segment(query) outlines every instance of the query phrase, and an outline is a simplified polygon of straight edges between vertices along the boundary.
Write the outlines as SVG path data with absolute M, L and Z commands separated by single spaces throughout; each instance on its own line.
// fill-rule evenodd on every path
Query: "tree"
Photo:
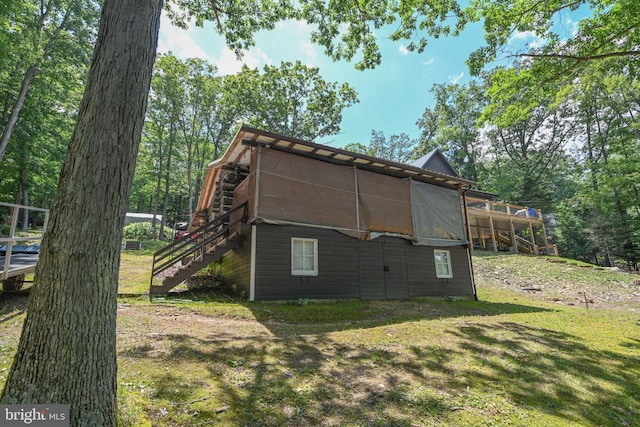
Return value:
M 486 104 L 483 87 L 473 81 L 467 85 L 451 84 L 435 84 L 430 91 L 435 94 L 435 105 L 433 109 L 427 108 L 417 124 L 422 131 L 420 141 L 416 150 L 416 156 L 423 155 L 436 148 L 441 149 L 464 178 L 477 182 L 479 178 L 480 158 L 482 154 L 480 132 L 478 123 Z
M 265 66 L 262 73 L 245 67 L 240 74 L 240 79 L 246 79 L 246 84 L 250 91 L 250 104 L 247 112 L 249 116 L 247 124 L 273 132 L 310 140 L 339 133 L 342 116 L 342 110 L 359 101 L 354 89 L 345 83 L 339 86 L 337 83 L 325 81 L 319 74 L 319 69 L 302 65 L 299 60 L 294 63 L 284 62 L 279 67 Z
M 402 133 L 398 135 L 392 135 L 387 139 L 382 131 L 378 131 L 372 130 L 371 135 L 371 139 L 369 145 L 364 145 L 360 143 L 352 143 L 345 145 L 345 149 L 351 151 L 401 163 L 406 163 L 410 160 L 415 157 L 414 148 L 416 144 L 416 140 L 411 140 L 407 134 Z
M 58 189 L 52 206 L 48 231 L 44 239 L 25 321 L 17 352 L 0 399 L 1 403 L 71 403 L 71 425 L 115 425 L 116 393 L 116 368 L 115 327 L 119 251 L 126 208 L 145 111 L 158 34 L 160 1 L 143 1 L 105 0 L 95 52 L 78 118 L 61 174 Z
M 207 164 L 222 152 L 240 121 L 263 129 L 309 139 L 337 133 L 340 128 L 342 110 L 358 100 L 354 90 L 346 84 L 341 85 L 323 80 L 317 68 L 309 68 L 299 64 L 284 63 L 277 67 L 266 66 L 263 70 L 244 68 L 238 75 L 218 76 L 215 67 L 199 59 L 180 60 L 170 54 L 158 58 L 152 83 L 150 98 L 143 136 L 143 147 L 141 159 L 147 178 L 136 177 L 132 203 L 136 203 L 140 197 L 138 191 L 150 191 L 149 179 L 155 177 L 156 183 L 151 211 L 162 215 L 163 220 L 179 217 L 183 220 L 192 216 Z
M 505 111 L 506 119 L 521 118 L 536 106 L 538 99 L 554 93 L 560 85 L 568 85 L 588 72 L 588 66 L 597 63 L 615 73 L 623 70 L 631 77 L 638 77 L 637 59 L 640 53 L 640 3 L 634 0 L 607 1 L 599 0 L 566 0 L 502 2 L 477 0 L 470 3 L 468 11 L 475 14 L 471 20 L 482 19 L 484 23 L 486 45 L 473 52 L 467 62 L 472 74 L 479 75 L 484 67 L 499 57 L 511 57 L 515 62 L 515 66 L 498 70 L 492 83 L 494 92 L 513 98 L 513 108 Z M 536 37 L 536 42 L 519 51 L 510 53 L 512 38 L 516 33 Z M 571 31 L 569 22 L 566 17 L 583 14 L 588 7 L 592 15 L 580 18 L 571 17 L 577 21 L 575 30 Z
M 115 326 L 117 278 L 122 227 L 142 128 L 157 39 L 161 0 L 105 0 L 93 59 L 84 96 L 51 211 L 50 228 L 42 244 L 41 256 L 17 353 L 0 399 L 2 403 L 25 402 L 71 403 L 71 422 L 75 425 L 114 425 L 116 377 Z M 329 2 L 303 1 L 298 3 L 266 0 L 254 1 L 221 0 L 217 2 L 177 0 L 169 14 L 179 21 L 193 18 L 198 22 L 213 20 L 231 48 L 239 51 L 253 44 L 253 34 L 260 29 L 272 29 L 281 19 L 296 18 L 319 24 L 312 40 L 324 46 L 332 57 L 350 59 L 362 48 L 363 58 L 357 65 L 362 68 L 375 66 L 380 60 L 374 29 L 390 24 L 398 18 L 402 24 L 391 37 L 396 39 L 413 37 L 412 29 L 421 29 L 432 35 L 456 33 L 468 17 L 454 1 L 429 3 L 425 2 Z M 449 12 L 461 18 L 458 22 L 449 20 Z M 424 49 L 425 44 L 420 41 L 413 48 Z M 632 0 L 625 0 L 634 11 Z
M 530 119 L 521 121 L 509 127 L 494 126 L 487 134 L 490 145 L 486 167 L 486 175 L 490 176 L 491 180 L 484 179 L 487 190 L 496 192 L 506 199 L 530 206 L 537 206 L 548 211 L 553 200 L 553 179 L 557 169 L 562 163 L 565 156 L 565 149 L 572 136 L 573 124 L 571 120 L 563 116 L 562 112 L 550 110 L 543 106 L 533 111 Z
M 23 1 L 15 2 L 0 13 L 4 12 L 4 16 L 0 16 L 1 22 L 11 29 L 0 34 L 0 45 L 5 49 L 0 74 L 0 100 L 3 104 L 0 122 L 2 133 L 0 137 L 0 161 L 2 159 L 25 102 L 30 87 L 39 74 L 56 72 L 59 67 L 64 69 L 75 64 L 82 71 L 95 36 L 94 32 L 98 16 L 99 2 L 95 0 L 59 0 L 45 2 Z M 77 75 L 70 78 L 77 81 Z
M 548 67 L 555 68 L 556 78 L 565 75 L 593 61 L 605 60 L 611 58 L 633 58 L 639 55 L 638 45 L 640 41 L 640 6 L 635 0 L 619 0 L 614 2 L 599 0 L 555 0 L 542 2 L 532 1 L 508 2 L 486 2 L 475 0 L 469 4 L 468 10 L 474 19 L 483 19 L 484 25 L 486 46 L 475 51 L 471 56 L 469 62 L 472 72 L 479 73 L 482 67 L 495 59 L 503 51 L 515 33 L 528 33 L 542 40 L 542 44 L 527 51 L 518 53 L 520 57 L 545 59 Z M 593 15 L 580 19 L 573 34 L 564 34 L 568 31 L 565 26 L 556 24 L 567 16 L 585 6 L 590 8 Z
M 640 88 L 638 81 L 623 74 L 611 75 L 607 68 L 594 64 L 587 69 L 582 78 L 575 80 L 571 86 L 566 88 L 566 97 L 576 105 L 576 117 L 581 144 L 576 151 L 576 156 L 582 167 L 580 187 L 571 204 L 582 207 L 574 213 L 564 215 L 565 222 L 581 224 L 577 230 L 587 236 L 595 258 L 611 260 L 614 256 L 634 264 L 637 260 L 635 248 L 640 244 L 640 188 L 638 184 L 640 164 L 639 148 Z M 571 242 L 567 241 L 563 244 L 571 248 Z
M 12 132 L 11 143 L 7 147 L 0 171 L 0 199 L 5 200 L 15 199 L 16 203 L 46 207 L 50 206 L 54 193 L 65 151 L 75 123 L 78 105 L 81 99 L 83 80 L 89 65 L 89 59 L 86 64 L 74 63 L 60 63 L 57 67 L 44 69 L 32 83 L 17 122 Z M 32 220 L 21 219 L 23 228 Z
M 188 65 L 170 54 L 159 58 L 152 79 L 149 106 L 144 130 L 146 136 L 145 141 L 156 164 L 156 186 L 153 198 L 153 213 L 163 215 L 160 224 L 160 238 L 164 238 L 163 233 L 169 205 L 171 181 L 175 179 L 175 164 L 180 151 L 179 145 L 182 141 L 180 129 L 180 124 L 186 122 L 188 95 L 186 88 L 188 71 Z M 154 219 L 153 223 L 154 235 L 156 228 L 156 222 Z

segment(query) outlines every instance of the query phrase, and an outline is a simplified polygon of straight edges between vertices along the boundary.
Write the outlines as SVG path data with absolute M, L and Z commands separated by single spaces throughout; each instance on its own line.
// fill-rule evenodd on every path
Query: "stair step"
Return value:
M 150 295 L 156 295 L 165 294 L 178 285 L 182 283 L 198 272 L 223 256 L 224 254 L 238 246 L 241 239 L 236 238 L 236 239 L 228 242 L 225 240 L 223 241 L 224 245 L 222 246 L 216 245 L 214 251 L 205 253 L 202 260 L 192 260 L 186 265 L 178 269 L 175 274 L 164 279 L 161 285 L 152 285 L 150 288 Z

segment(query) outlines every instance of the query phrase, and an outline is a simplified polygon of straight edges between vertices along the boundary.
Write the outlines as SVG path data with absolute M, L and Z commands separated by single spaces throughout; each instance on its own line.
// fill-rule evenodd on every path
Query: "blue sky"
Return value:
M 343 111 L 342 132 L 338 135 L 324 138 L 318 142 L 338 146 L 353 142 L 369 143 L 372 130 L 383 131 L 387 137 L 393 134 L 407 133 L 411 138 L 418 138 L 420 132 L 415 123 L 422 115 L 426 107 L 432 107 L 434 102 L 430 89 L 436 83 L 468 82 L 470 78 L 465 61 L 470 53 L 482 44 L 483 33 L 480 25 L 471 26 L 458 38 L 443 38 L 432 40 L 422 54 L 408 52 L 404 43 L 381 38 L 382 64 L 373 70 L 357 71 L 350 62 L 334 62 L 323 54 L 323 48 L 310 43 L 309 35 L 311 31 L 309 25 L 299 22 L 284 22 L 278 24 L 275 30 L 268 32 L 261 32 L 256 35 L 256 46 L 246 53 L 242 61 L 251 68 L 276 65 L 283 61 L 300 61 L 307 65 L 317 67 L 326 81 L 347 82 L 358 92 L 360 102 Z M 220 74 L 232 74 L 238 71 L 242 64 L 225 45 L 223 39 L 216 34 L 210 23 L 203 28 L 190 27 L 187 31 L 174 27 L 164 15 L 161 23 L 158 53 L 171 52 L 180 58 L 199 57 L 217 66 Z M 534 35 L 522 33 L 515 36 L 514 43 L 533 43 L 537 41 Z

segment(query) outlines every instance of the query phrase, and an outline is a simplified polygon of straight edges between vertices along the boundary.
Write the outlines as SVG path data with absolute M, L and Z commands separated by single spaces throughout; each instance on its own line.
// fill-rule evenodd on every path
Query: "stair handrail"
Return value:
M 534 252 L 534 245 L 529 241 L 515 234 L 516 242 L 528 248 L 531 253 L 533 254 Z
M 229 237 L 229 231 L 238 224 L 246 221 L 248 216 L 248 203 L 245 202 L 222 215 L 206 223 L 193 231 L 186 234 L 183 237 L 160 249 L 153 254 L 152 271 L 151 275 L 150 286 L 153 286 L 153 278 L 157 275 L 171 267 L 179 261 L 187 258 L 191 256 L 194 258 L 203 256 L 211 246 L 218 242 L 223 237 Z M 236 221 L 229 221 L 233 214 L 243 209 L 243 214 Z M 225 222 L 228 222 L 227 226 L 221 227 Z
M 514 234 L 515 240 L 515 244 L 524 247 L 532 254 L 534 254 L 534 246 L 531 242 L 526 239 Z M 496 232 L 496 234 L 502 238 L 502 239 L 511 241 L 511 239 L 508 234 L 501 232 Z

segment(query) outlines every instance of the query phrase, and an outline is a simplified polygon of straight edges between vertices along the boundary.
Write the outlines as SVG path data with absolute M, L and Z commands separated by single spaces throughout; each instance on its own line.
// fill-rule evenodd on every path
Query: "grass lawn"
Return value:
M 632 282 L 639 277 L 529 257 L 480 254 L 473 259 L 480 301 L 425 299 L 401 301 L 317 303 L 307 305 L 175 299 L 151 303 L 143 297 L 119 299 L 118 338 L 119 376 L 119 423 L 123 426 L 316 426 L 422 426 L 443 425 L 466 426 L 640 426 L 640 289 Z M 0 302 L 0 385 L 4 382 L 17 342 L 23 317 L 18 301 Z
M 142 241 L 142 250 L 123 250 L 121 253 L 121 259 L 119 285 L 119 293 L 132 294 L 148 292 L 149 288 L 150 275 L 153 259 L 153 253 L 169 242 L 151 241 Z

